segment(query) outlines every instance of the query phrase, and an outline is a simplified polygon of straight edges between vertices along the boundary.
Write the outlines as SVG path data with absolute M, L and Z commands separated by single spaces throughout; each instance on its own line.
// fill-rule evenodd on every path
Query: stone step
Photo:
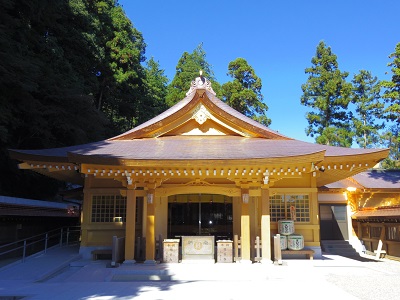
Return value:
M 349 241 L 345 240 L 322 240 L 321 243 L 324 244 L 334 245 L 341 244 L 349 244 Z
M 323 246 L 325 247 L 321 247 L 324 249 L 331 250 L 337 250 L 335 249 L 342 250 L 356 250 L 351 246 L 341 246 L 337 247 L 327 246 L 329 247 Z
M 340 240 L 323 240 L 325 241 L 321 241 L 321 247 L 323 251 L 331 254 L 338 255 L 346 257 L 357 257 L 360 255 L 359 254 L 352 246 L 348 241 Z

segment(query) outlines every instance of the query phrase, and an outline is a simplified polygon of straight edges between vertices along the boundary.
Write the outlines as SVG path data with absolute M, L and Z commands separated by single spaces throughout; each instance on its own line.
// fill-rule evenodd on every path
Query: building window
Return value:
M 91 222 L 126 222 L 126 198 L 119 195 L 96 195 L 92 197 L 92 207 Z
M 277 222 L 278 220 L 285 219 L 285 206 L 284 195 L 275 195 L 270 197 L 270 211 L 271 221 L 273 222 Z
M 382 228 L 380 227 L 371 227 L 371 238 L 375 238 L 379 239 L 381 235 Z
M 388 225 L 387 229 L 386 227 L 386 232 L 387 236 L 386 238 L 387 240 L 396 241 L 400 241 L 400 225 Z
M 300 195 L 278 194 L 270 197 L 270 209 L 271 221 L 274 222 L 285 219 L 292 219 L 293 216 L 296 222 L 310 222 L 310 204 L 308 195 Z
M 370 236 L 370 227 L 368 226 L 362 226 L 362 237 L 365 238 L 369 238 Z

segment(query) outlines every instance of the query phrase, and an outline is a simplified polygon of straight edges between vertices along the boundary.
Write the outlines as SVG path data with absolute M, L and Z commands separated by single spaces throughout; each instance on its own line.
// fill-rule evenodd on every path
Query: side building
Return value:
M 335 182 L 319 188 L 319 194 L 320 212 L 321 240 L 347 240 L 359 251 L 365 251 L 373 255 L 378 249 L 383 250 L 388 257 L 400 258 L 400 170 L 368 170 L 341 181 Z
M 80 204 L 54 202 L 2 196 L 0 196 L 0 245 L 11 243 L 20 240 L 24 239 L 63 227 L 74 226 L 79 226 L 80 218 L 80 212 L 79 208 Z

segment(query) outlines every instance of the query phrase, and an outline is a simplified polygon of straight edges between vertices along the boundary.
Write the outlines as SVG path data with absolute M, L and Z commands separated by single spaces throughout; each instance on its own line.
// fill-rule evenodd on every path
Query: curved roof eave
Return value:
M 266 138 L 275 139 L 280 139 L 291 140 L 292 138 L 286 136 L 265 126 L 254 120 L 246 116 L 234 109 L 218 98 L 215 95 L 206 90 L 207 98 L 215 107 L 211 107 L 211 109 L 224 118 L 228 120 L 233 123 L 238 123 L 243 127 L 248 130 L 256 133 L 262 137 Z
M 40 152 L 40 150 L 17 150 L 11 149 L 13 150 L 9 150 L 10 157 L 13 159 L 20 161 L 32 161 L 49 162 L 53 162 L 68 163 L 69 161 L 67 156 L 67 152 L 66 151 L 65 155 L 60 156 L 56 155 L 51 155 L 51 151 L 46 154 Z
M 359 149 L 335 147 L 309 143 L 296 140 L 282 140 L 258 138 L 248 138 L 233 136 L 177 136 L 175 137 L 147 138 L 143 139 L 109 141 L 109 140 L 69 147 L 38 150 L 9 150 L 10 156 L 14 159 L 24 161 L 34 161 L 72 163 L 71 157 L 76 155 L 98 157 L 103 157 L 116 160 L 142 160 L 151 159 L 155 160 L 222 159 L 257 159 L 279 157 L 293 157 L 320 152 L 324 152 L 323 163 L 332 162 L 348 161 L 354 158 L 357 162 L 363 155 L 366 160 L 373 160 L 380 161 L 387 156 L 389 149 Z
M 157 116 L 149 120 L 126 132 L 114 137 L 107 139 L 107 141 L 124 140 L 128 139 L 141 138 L 146 137 L 147 131 L 153 131 L 163 126 L 166 119 L 171 117 L 184 108 L 194 99 L 196 92 L 195 89 L 183 99 L 168 109 Z

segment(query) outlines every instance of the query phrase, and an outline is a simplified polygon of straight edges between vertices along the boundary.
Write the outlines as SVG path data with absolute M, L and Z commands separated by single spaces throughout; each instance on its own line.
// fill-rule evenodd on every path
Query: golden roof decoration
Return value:
M 212 88 L 212 84 L 210 80 L 209 80 L 203 76 L 202 77 L 202 72 L 200 69 L 200 76 L 195 78 L 196 79 L 191 82 L 191 86 L 186 95 L 187 96 L 197 89 L 204 89 L 210 92 L 214 95 L 216 95 Z

